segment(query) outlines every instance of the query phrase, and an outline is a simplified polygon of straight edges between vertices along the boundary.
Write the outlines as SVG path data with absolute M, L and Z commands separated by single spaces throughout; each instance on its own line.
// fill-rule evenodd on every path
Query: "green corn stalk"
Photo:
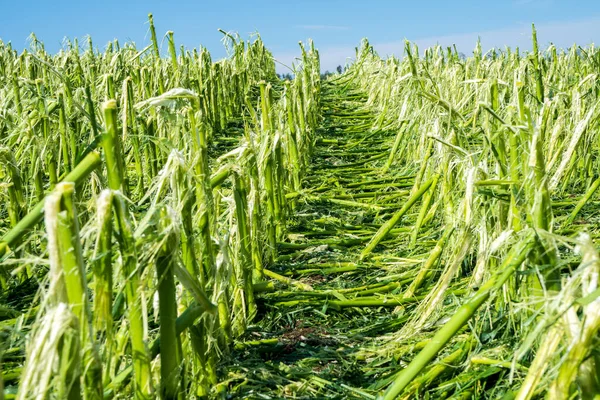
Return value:
M 134 239 L 126 205 L 122 196 L 116 193 L 114 207 L 115 215 L 119 232 L 119 249 L 121 253 L 125 283 L 125 295 L 127 302 L 129 314 L 128 316 L 132 349 L 135 380 L 135 397 L 141 399 L 151 398 L 153 391 L 150 367 L 150 361 L 146 344 L 143 312 L 139 291 L 141 287 Z M 117 112 L 116 101 L 110 100 L 103 105 L 106 128 L 106 132 L 103 136 L 102 142 L 107 169 L 109 188 L 114 191 L 122 193 L 123 177 L 120 160 L 122 156 L 117 127 Z
M 214 275 L 215 259 L 211 233 L 214 228 L 214 217 L 213 212 L 214 206 L 214 202 L 212 194 L 212 187 L 210 181 L 211 177 L 208 162 L 208 155 L 206 131 L 204 126 L 197 126 L 195 116 L 192 109 L 188 113 L 191 125 L 191 129 L 193 148 L 197 157 L 195 161 L 194 168 L 196 175 L 195 199 L 197 212 L 201 213 L 201 231 L 203 243 L 200 269 L 200 281 L 203 286 L 206 283 L 207 277 Z
M 64 171 L 72 170 L 75 165 L 75 159 L 77 155 L 77 146 L 75 138 L 69 129 L 66 113 L 66 107 L 63 93 L 60 93 L 58 101 L 59 113 L 59 132 L 61 139 L 62 155 L 62 159 L 64 167 Z
M 174 72 L 177 73 L 178 69 L 178 63 L 175 45 L 174 38 L 174 33 L 173 31 L 169 31 L 167 32 L 169 47 L 169 51 L 171 59 L 171 64 Z
M 421 185 L 421 186 L 406 202 L 399 211 L 398 211 L 384 224 L 380 228 L 367 244 L 360 254 L 360 259 L 364 260 L 373 250 L 389 233 L 406 212 L 417 202 L 430 187 L 436 178 L 434 177 Z
M 82 362 L 86 367 L 83 373 L 85 398 L 98 399 L 102 398 L 102 368 L 98 357 L 91 327 L 91 316 L 87 292 L 87 286 L 79 234 L 79 229 L 73 196 L 75 185 L 71 182 L 64 182 L 57 186 L 54 192 L 48 196 L 45 202 L 45 216 L 46 224 L 49 235 L 49 251 L 52 267 L 56 269 L 50 273 L 62 282 L 54 287 L 58 294 L 56 301 L 66 301 L 69 305 L 70 309 L 77 318 L 81 336 L 80 341 L 82 348 Z
M 152 13 L 148 14 L 149 28 L 150 29 L 152 45 L 154 57 L 156 62 L 160 60 L 160 54 L 156 31 Z M 159 94 L 164 93 L 165 89 L 163 84 L 162 77 L 158 77 L 159 90 Z
M 521 240 L 517 246 L 513 247 L 500 267 L 499 272 L 490 279 L 479 289 L 475 295 L 459 308 L 449 321 L 439 330 L 425 347 L 397 377 L 393 383 L 383 394 L 382 399 L 387 400 L 396 399 L 413 380 L 453 337 L 460 329 L 476 312 L 491 295 L 499 290 L 526 259 L 534 244 L 534 236 L 530 233 Z
M 33 165 L 34 173 L 34 181 L 36 197 L 37 201 L 40 202 L 44 199 L 45 193 L 44 186 L 44 182 L 42 158 L 40 154 L 39 155 L 40 149 L 36 148 L 32 154 L 32 158 L 31 163 Z
M 509 158 L 510 156 L 509 173 L 510 179 L 514 182 L 519 182 L 520 178 L 520 174 L 519 167 L 521 158 L 519 153 L 520 139 L 518 132 L 512 130 L 508 130 L 510 147 Z M 522 228 L 519 204 L 518 200 L 519 196 L 519 188 L 517 183 L 511 185 L 510 191 L 511 197 L 510 202 L 509 225 L 514 231 L 518 232 Z M 524 110 L 524 100 L 522 87 L 516 79 L 515 88 L 518 95 L 517 100 L 519 111 Z M 523 121 L 524 113 L 520 116 L 520 120 Z
M 406 120 L 402 120 L 399 127 L 398 126 L 398 131 L 395 138 L 394 144 L 393 144 L 387 161 L 381 173 L 386 173 L 392 165 L 398 151 L 398 149 L 404 137 L 406 132 L 403 128 L 407 122 Z M 409 128 L 406 130 L 410 130 L 410 126 Z M 412 128 L 412 123 L 411 126 Z
M 81 380 L 82 368 L 79 321 L 65 302 L 59 302 L 56 306 L 49 308 L 34 327 L 27 349 L 27 361 L 20 379 L 17 399 L 22 400 L 41 397 L 48 398 L 52 395 L 62 399 L 75 400 L 82 399 Z M 58 373 L 53 373 L 55 367 Z
M 266 155 L 264 165 L 264 183 L 267 200 L 267 210 L 268 214 L 267 231 L 269 246 L 268 253 L 268 259 L 271 263 L 276 258 L 277 244 L 277 232 L 276 230 L 279 213 L 278 203 L 276 199 L 276 191 L 274 179 L 273 154 L 270 152 Z
M 467 340 L 466 342 L 460 344 L 457 350 L 442 359 L 435 365 L 431 367 L 428 371 L 418 378 L 414 380 L 410 386 L 405 391 L 406 395 L 401 398 L 405 399 L 409 399 L 416 395 L 426 387 L 431 385 L 435 379 L 443 373 L 449 368 L 459 363 L 465 356 L 471 346 L 471 341 Z
M 247 201 L 247 191 L 246 184 L 243 177 L 238 174 L 234 174 L 234 198 L 236 206 L 236 213 L 238 237 L 240 245 L 240 253 L 241 269 L 240 273 L 243 284 L 243 288 L 245 296 L 245 302 L 247 306 L 247 320 L 251 322 L 257 312 L 253 288 L 253 266 L 251 253 L 250 234 L 250 230 L 248 226 Z
M 430 210 L 431 203 L 433 200 L 439 177 L 435 176 L 430 188 L 425 195 L 423 201 L 420 211 L 412 231 L 411 235 L 410 244 L 409 243 L 410 248 L 414 248 L 416 244 L 417 238 L 420 230 L 427 214 Z
M 540 64 L 539 55 L 538 43 L 537 38 L 537 33 L 534 24 L 532 24 L 532 34 L 533 52 L 532 57 L 535 77 L 536 85 L 536 96 L 539 103 L 544 103 L 544 90 L 542 72 Z
M 541 140 L 539 130 L 535 130 L 529 117 L 532 140 L 530 155 L 529 167 L 533 174 L 532 187 L 530 188 L 532 205 L 532 224 L 534 228 L 546 231 L 551 231 L 551 228 L 553 216 L 550 197 L 549 193 Z M 549 289 L 557 289 L 560 285 L 560 277 L 558 272 L 553 269 L 556 264 L 556 253 L 554 244 L 549 240 L 540 238 L 536 256 L 540 260 L 539 264 L 549 266 L 551 269 L 544 273 L 544 280 L 542 283 L 536 275 L 530 275 L 530 281 L 531 289 L 536 293 L 540 292 L 544 284 Z
M 8 208 L 9 217 L 10 223 L 13 228 L 19 223 L 25 212 L 25 202 L 24 187 L 21 174 L 18 168 L 17 162 L 13 154 L 8 148 L 2 147 L 0 150 L 0 160 L 2 163 L 7 174 L 10 178 L 11 183 L 8 189 L 10 202 Z
M 220 64 L 215 64 L 215 77 L 217 84 L 215 87 L 217 88 L 217 102 L 214 104 L 220 104 L 225 106 L 218 107 L 218 117 L 219 125 L 217 131 L 225 130 L 227 126 L 227 105 L 228 103 L 225 98 L 225 91 L 223 88 L 224 84 L 223 77 L 224 74 Z
M 128 130 L 127 134 L 129 135 L 132 144 L 135 167 L 138 183 L 137 189 L 139 194 L 144 192 L 144 178 L 143 161 L 141 149 L 141 144 L 137 134 L 135 120 L 134 101 L 133 84 L 131 78 L 126 78 L 123 83 L 123 107 L 124 111 L 123 116 L 123 123 L 124 137 L 125 135 L 125 130 Z
M 295 118 L 293 111 L 293 97 L 290 92 L 292 90 L 289 82 L 284 82 L 284 94 L 283 94 L 285 105 L 287 126 L 288 128 L 285 132 L 287 133 L 286 137 L 287 149 L 289 156 L 289 162 L 291 171 L 294 191 L 299 191 L 301 187 L 300 177 L 301 167 L 298 152 L 298 146 L 296 134 L 297 134 Z
M 94 103 L 92 99 L 92 94 L 90 88 L 90 86 L 86 86 L 85 89 L 86 101 L 87 111 L 89 116 L 91 128 L 91 136 L 90 140 L 93 140 L 99 136 L 97 121 L 95 111 Z
M 196 255 L 196 245 L 193 224 L 193 214 L 194 196 L 186 194 L 186 190 L 190 187 L 186 185 L 190 183 L 187 179 L 181 178 L 179 181 L 181 186 L 179 190 L 180 198 L 179 200 L 182 204 L 181 215 L 184 238 L 182 242 L 182 261 L 190 275 L 194 277 L 198 277 L 199 281 L 205 284 L 206 280 L 203 269 L 199 267 Z
M 279 134 L 276 134 L 273 143 L 273 150 L 272 154 L 273 164 L 273 187 L 274 191 L 273 195 L 275 212 L 276 234 L 276 239 L 280 241 L 283 235 L 285 217 L 286 215 L 284 189 L 285 180 L 284 169 L 284 162 L 282 154 L 281 143 Z
M 0 241 L 0 255 L 4 255 L 9 251 L 11 246 L 15 245 L 31 229 L 43 219 L 43 212 L 44 202 L 41 201 L 9 231 L 3 235 Z M 78 164 L 76 168 L 64 177 L 62 181 L 69 182 L 80 183 L 93 171 L 100 165 L 101 161 L 99 152 L 92 151 Z
M 107 77 L 106 75 L 106 98 L 109 99 L 116 99 L 115 85 L 113 76 L 112 75 L 108 75 Z
M 104 345 L 104 355 L 103 359 L 105 363 L 103 383 L 107 384 L 111 378 L 109 374 L 111 367 L 114 335 L 113 330 L 112 304 L 113 298 L 112 242 L 113 228 L 112 216 L 113 192 L 109 190 L 104 190 L 100 195 L 97 202 L 97 221 L 99 229 L 96 241 L 96 246 L 94 252 L 94 260 L 93 271 L 94 275 L 93 292 L 93 327 L 96 332 L 104 332 L 106 339 Z
M 231 278 L 231 268 L 228 253 L 228 248 L 229 244 L 227 239 L 221 243 L 221 254 L 222 256 L 221 263 L 215 265 L 214 289 L 214 293 L 213 297 L 217 299 L 218 317 L 220 329 L 220 337 L 222 349 L 227 349 L 233 341 L 230 295 Z
M 160 212 L 160 224 L 163 232 L 166 232 L 166 237 L 162 239 L 162 245 L 156 261 L 156 271 L 158 283 L 159 309 L 159 324 L 161 355 L 161 399 L 177 399 L 182 390 L 181 360 L 181 344 L 176 331 L 177 307 L 176 289 L 173 268 L 175 263 L 178 246 L 178 238 L 172 227 L 173 222 L 167 210 L 163 208 Z
M 15 100 L 15 104 L 17 111 L 18 115 L 22 115 L 23 113 L 23 108 L 21 98 L 20 90 L 17 73 L 15 71 L 12 76 L 13 92 Z
M 248 196 L 251 206 L 249 210 L 250 218 L 250 232 L 252 259 L 254 267 L 253 274 L 256 281 L 262 280 L 264 272 L 263 265 L 263 254 L 261 250 L 263 248 L 263 244 L 260 239 L 262 227 L 262 209 L 260 199 L 260 188 L 258 167 L 255 154 L 252 152 L 248 155 L 247 166 L 250 178 L 250 191 Z
M 564 227 L 572 224 L 577 216 L 580 212 L 583 207 L 588 203 L 595 193 L 600 185 L 600 177 L 592 183 L 588 189 L 583 197 L 579 200 L 570 214 L 564 223 Z
M 159 171 L 158 162 L 158 157 L 157 150 L 155 142 L 156 139 L 154 125 L 154 120 L 150 118 L 143 122 L 140 131 L 145 132 L 146 136 L 146 142 L 144 148 L 144 157 L 146 161 L 147 165 L 146 169 L 149 171 L 151 176 L 157 176 Z
M 177 335 L 180 335 L 188 329 L 193 330 L 196 328 L 194 325 L 206 309 L 199 304 L 193 303 L 178 317 L 175 324 Z M 105 397 L 113 397 L 114 395 L 122 386 L 127 384 L 133 373 L 133 369 L 132 366 L 128 366 L 121 371 L 107 386 L 105 392 Z M 153 360 L 160 354 L 160 338 L 154 341 L 150 347 L 150 359 Z M 205 355 L 204 350 L 200 354 Z M 199 337 L 205 338 L 204 334 Z
M 426 261 L 420 269 L 418 274 L 407 289 L 404 294 L 405 297 L 412 297 L 416 291 L 420 288 L 424 281 L 431 272 L 431 270 L 440 257 L 449 238 L 455 230 L 455 226 L 450 226 L 444 230 L 442 237 L 438 241 L 433 249 L 429 254 L 429 256 Z

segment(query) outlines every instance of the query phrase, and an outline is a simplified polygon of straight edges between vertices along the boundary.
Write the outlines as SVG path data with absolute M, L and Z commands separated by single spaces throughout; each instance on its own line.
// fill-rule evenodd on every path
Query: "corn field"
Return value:
M 0 283 L 0 399 L 233 399 L 329 398 L 352 399 L 600 399 L 600 296 L 596 190 L 600 184 L 600 54 L 594 46 L 539 49 L 534 27 L 531 53 L 508 48 L 484 53 L 478 42 L 471 57 L 460 56 L 456 48 L 433 47 L 423 51 L 406 41 L 404 58 L 380 57 L 365 39 L 344 72 L 322 79 L 319 54 L 313 43 L 301 44 L 292 80 L 279 80 L 273 56 L 258 35 L 249 40 L 222 31 L 228 57 L 214 62 L 206 49 L 178 48 L 173 31 L 164 34 L 167 50 L 165 58 L 150 14 L 151 45 L 140 50 L 132 43 L 110 42 L 102 52 L 92 43 L 65 42 L 58 54 L 47 53 L 42 42 L 32 35 L 30 48 L 20 53 L 0 40 Z

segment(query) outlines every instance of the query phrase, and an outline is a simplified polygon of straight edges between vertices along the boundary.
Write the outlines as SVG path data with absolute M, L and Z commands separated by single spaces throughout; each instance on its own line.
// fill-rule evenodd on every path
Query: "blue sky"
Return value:
M 174 30 L 176 42 L 187 47 L 207 46 L 215 59 L 225 56 L 218 28 L 238 32 L 244 37 L 258 31 L 277 59 L 289 65 L 298 54 L 298 41 L 312 38 L 321 52 L 323 69 L 333 69 L 339 64 L 344 64 L 353 53 L 361 38 L 367 37 L 381 55 L 395 54 L 401 56 L 405 38 L 416 42 L 422 49 L 437 43 L 444 45 L 456 44 L 461 52 L 470 53 L 479 35 L 485 49 L 506 45 L 529 48 L 530 23 L 535 21 L 540 42 L 545 45 L 551 42 L 562 48 L 575 43 L 585 45 L 600 41 L 600 0 L 521 0 L 409 1 L 373 0 L 369 1 L 347 0 L 298 0 L 293 2 L 258 0 L 203 1 L 107 0 L 91 2 L 81 0 L 37 1 L 0 0 L 0 39 L 20 49 L 27 47 L 27 36 L 33 31 L 45 44 L 47 50 L 54 52 L 60 48 L 62 38 L 91 36 L 96 46 L 103 47 L 110 40 L 117 38 L 121 41 L 132 40 L 141 48 L 149 43 L 147 13 L 153 12 L 159 37 L 169 30 Z

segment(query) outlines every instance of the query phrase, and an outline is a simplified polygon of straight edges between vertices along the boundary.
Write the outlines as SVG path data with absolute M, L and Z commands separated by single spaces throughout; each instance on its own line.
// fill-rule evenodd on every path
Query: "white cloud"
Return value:
M 503 48 L 508 45 L 512 48 L 518 47 L 523 50 L 531 50 L 531 25 L 523 23 L 518 25 L 496 30 L 480 31 L 422 38 L 407 38 L 418 45 L 421 52 L 430 47 L 440 43 L 443 47 L 455 45 L 461 53 L 471 54 L 479 36 L 481 40 L 484 51 L 494 48 Z M 576 44 L 584 46 L 600 40 L 600 17 L 592 17 L 585 19 L 570 21 L 549 22 L 536 25 L 538 39 L 541 49 L 552 43 L 559 48 L 566 48 Z M 355 48 L 359 43 L 347 46 L 323 47 L 316 43 L 320 53 L 322 70 L 334 70 L 337 65 L 343 65 L 355 56 Z M 404 50 L 404 40 L 388 42 L 373 43 L 376 51 L 383 57 L 391 55 L 402 57 Z M 289 66 L 299 54 L 299 52 L 275 54 L 275 58 Z M 289 72 L 286 68 L 278 65 L 278 72 Z

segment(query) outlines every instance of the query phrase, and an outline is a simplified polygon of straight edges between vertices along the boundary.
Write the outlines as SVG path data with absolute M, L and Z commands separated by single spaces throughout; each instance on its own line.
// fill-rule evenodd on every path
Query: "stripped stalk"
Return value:
M 131 344 L 134 356 L 133 360 L 135 380 L 135 396 L 139 399 L 151 399 L 153 391 L 151 378 L 150 361 L 146 344 L 146 330 L 143 315 L 142 300 L 140 291 L 141 287 L 134 239 L 127 208 L 121 193 L 123 181 L 121 166 L 119 162 L 122 158 L 117 127 L 117 114 L 116 101 L 110 100 L 103 105 L 106 128 L 102 143 L 106 160 L 109 188 L 115 192 L 114 210 L 119 232 L 118 238 L 123 267 L 123 277 L 125 281 L 125 291 L 129 314 L 128 318 Z
M 102 372 L 91 327 L 91 316 L 87 294 L 87 287 L 80 241 L 77 214 L 73 199 L 75 185 L 71 182 L 64 182 L 57 186 L 55 190 L 45 201 L 45 217 L 47 228 L 49 232 L 49 242 L 51 265 L 55 270 L 50 273 L 62 282 L 55 286 L 58 301 L 67 301 L 70 309 L 77 318 L 80 337 L 82 362 L 86 367 L 83 373 L 85 398 L 102 399 Z
M 173 267 L 176 261 L 176 253 L 178 246 L 178 238 L 172 227 L 173 222 L 170 218 L 166 209 L 162 209 L 160 217 L 161 230 L 166 233 L 166 237 L 162 241 L 161 249 L 156 261 L 156 271 L 158 283 L 159 311 L 159 323 L 161 354 L 161 367 L 160 371 L 161 379 L 161 399 L 177 399 L 182 390 L 181 360 L 181 345 L 176 331 L 177 305 L 176 290 Z
M 534 244 L 534 237 L 529 233 L 518 245 L 512 248 L 499 269 L 498 273 L 485 283 L 468 302 L 461 306 L 447 323 L 438 331 L 428 344 L 397 377 L 392 385 L 388 388 L 383 396 L 384 400 L 395 400 L 422 370 L 441 350 L 454 336 L 459 330 L 476 312 L 481 305 L 493 294 L 502 287 L 515 271 L 526 259 Z
M 436 178 L 434 177 L 423 184 L 406 202 L 401 209 L 397 212 L 384 224 L 380 228 L 363 250 L 360 255 L 361 260 L 365 259 L 373 250 L 388 234 L 402 217 L 421 197 L 430 187 Z
M 104 368 L 105 373 L 103 381 L 108 384 L 109 378 L 110 364 L 112 360 L 113 342 L 113 321 L 112 312 L 113 290 L 112 247 L 113 224 L 112 219 L 113 192 L 109 190 L 105 190 L 100 195 L 97 202 L 97 221 L 99 229 L 94 254 L 95 261 L 93 266 L 94 280 L 93 291 L 94 295 L 93 310 L 93 325 L 96 332 L 104 332 L 106 336 L 106 340 L 103 359 L 107 365 Z

